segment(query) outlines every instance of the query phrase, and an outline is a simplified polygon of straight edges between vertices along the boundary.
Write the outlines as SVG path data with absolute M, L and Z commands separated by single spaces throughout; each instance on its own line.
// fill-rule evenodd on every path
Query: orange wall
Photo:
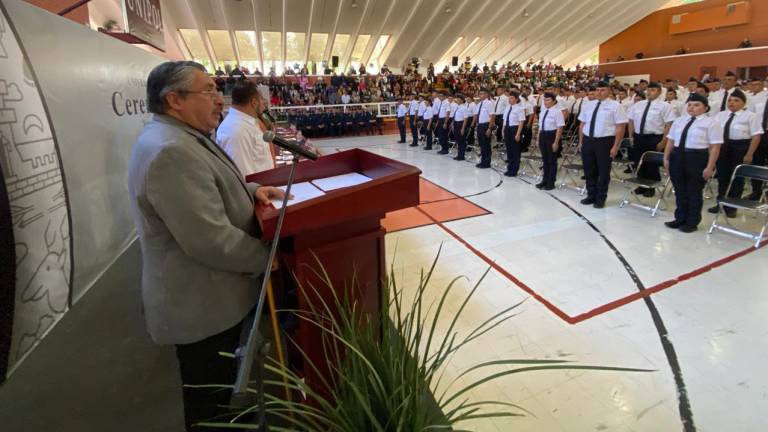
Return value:
M 768 47 L 762 47 L 745 50 L 737 50 L 707 54 L 699 54 L 676 56 L 654 59 L 637 60 L 603 64 L 598 65 L 598 73 L 602 74 L 607 73 L 617 76 L 629 75 L 650 74 L 651 80 L 664 80 L 669 77 L 686 82 L 690 76 L 702 78 L 702 67 L 716 68 L 713 75 L 721 77 L 729 70 L 736 73 L 738 68 L 768 65 Z
M 734 26 L 674 35 L 670 34 L 670 24 L 673 15 L 705 10 L 715 7 L 724 7 L 739 0 L 707 0 L 701 2 L 657 11 L 649 15 L 599 46 L 599 61 L 602 63 L 609 59 L 613 61 L 620 55 L 627 59 L 633 59 L 636 53 L 643 52 L 646 58 L 671 55 L 682 46 L 693 52 L 699 52 L 731 49 L 736 48 L 744 37 L 749 37 L 755 47 L 768 45 L 768 0 L 749 0 L 750 17 L 748 23 Z
M 56 14 L 68 7 L 75 4 L 78 0 L 26 0 L 27 2 Z M 81 24 L 87 25 L 89 21 L 89 15 L 87 3 L 68 13 L 65 17 Z

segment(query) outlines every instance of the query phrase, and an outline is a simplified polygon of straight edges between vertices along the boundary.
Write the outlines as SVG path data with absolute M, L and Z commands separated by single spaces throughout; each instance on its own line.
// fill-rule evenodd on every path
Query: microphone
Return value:
M 306 149 L 300 145 L 294 140 L 289 140 L 282 137 L 278 136 L 272 131 L 267 131 L 263 133 L 262 138 L 267 142 L 277 145 L 277 146 L 311 160 L 317 160 L 319 156 L 315 153 Z

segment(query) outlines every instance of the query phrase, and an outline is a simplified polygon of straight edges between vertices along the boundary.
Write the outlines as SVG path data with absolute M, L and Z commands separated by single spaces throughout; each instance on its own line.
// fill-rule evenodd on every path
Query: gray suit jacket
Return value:
M 266 245 L 259 239 L 260 233 L 254 214 L 253 184 L 246 184 L 239 170 L 211 139 L 170 116 L 156 115 L 139 136 L 133 148 L 128 170 L 128 178 L 133 217 L 138 231 L 143 258 L 142 295 L 147 328 L 154 341 L 163 344 L 183 344 L 196 342 L 230 328 L 239 322 L 256 304 L 258 291 L 256 277 L 263 272 L 268 253 Z

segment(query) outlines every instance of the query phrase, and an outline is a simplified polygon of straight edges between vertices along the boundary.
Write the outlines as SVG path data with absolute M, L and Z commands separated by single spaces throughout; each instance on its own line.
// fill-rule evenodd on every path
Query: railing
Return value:
M 378 103 L 367 103 L 323 105 L 295 106 L 275 106 L 270 108 L 270 112 L 277 117 L 277 121 L 282 121 L 287 120 L 287 111 L 307 111 L 311 110 L 318 111 L 325 111 L 329 109 L 333 109 L 342 108 L 344 113 L 353 108 L 363 108 L 376 113 L 376 117 L 383 118 L 396 117 L 397 102 L 380 102 Z

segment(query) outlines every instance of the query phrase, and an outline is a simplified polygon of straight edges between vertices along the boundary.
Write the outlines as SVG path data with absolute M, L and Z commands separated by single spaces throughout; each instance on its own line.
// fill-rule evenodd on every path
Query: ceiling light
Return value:
M 524 9 L 522 15 L 522 16 L 527 18 L 528 16 L 529 18 L 529 14 L 527 10 L 527 9 Z
M 353 0 L 351 4 L 352 9 L 353 8 L 356 8 L 357 7 L 357 3 L 356 0 Z
M 446 7 L 445 9 L 445 13 L 448 14 L 452 12 L 452 9 L 450 7 Z

